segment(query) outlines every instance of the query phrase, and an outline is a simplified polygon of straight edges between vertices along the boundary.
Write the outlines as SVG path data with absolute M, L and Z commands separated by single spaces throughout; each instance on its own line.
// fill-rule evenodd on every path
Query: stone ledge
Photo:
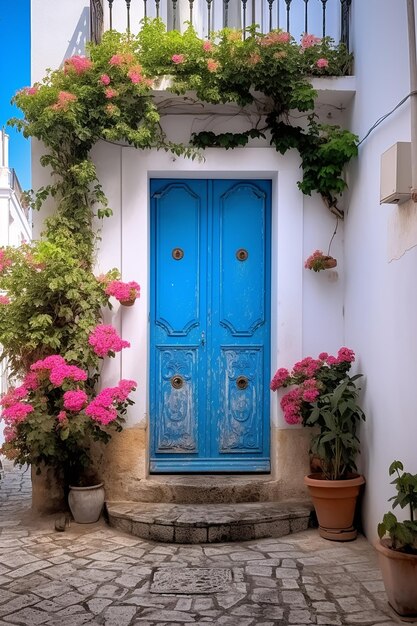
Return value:
M 197 544 L 249 540 L 270 537 L 279 537 L 308 529 L 312 508 L 308 502 L 288 501 L 276 503 L 261 503 L 189 505 L 122 502 L 107 502 L 106 507 L 110 525 L 121 530 L 145 539 L 164 542 Z

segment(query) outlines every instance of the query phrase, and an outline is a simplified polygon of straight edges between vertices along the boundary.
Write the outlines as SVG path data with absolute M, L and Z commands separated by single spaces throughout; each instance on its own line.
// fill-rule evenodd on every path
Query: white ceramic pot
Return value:
M 105 497 L 105 491 L 102 483 L 96 485 L 85 487 L 70 486 L 70 491 L 68 497 L 68 503 L 75 522 L 80 523 L 93 523 L 99 520 L 103 508 Z

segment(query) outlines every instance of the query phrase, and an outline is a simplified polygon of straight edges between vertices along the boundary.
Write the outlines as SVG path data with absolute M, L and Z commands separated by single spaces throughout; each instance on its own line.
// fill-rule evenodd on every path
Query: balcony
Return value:
M 169 29 L 182 30 L 187 22 L 191 22 L 201 37 L 210 38 L 212 32 L 225 27 L 240 28 L 244 29 L 253 24 L 258 24 L 263 33 L 279 28 L 291 33 L 297 39 L 304 31 L 323 36 L 330 36 L 336 41 L 343 41 L 349 48 L 349 29 L 351 0 L 90 0 L 90 16 L 91 40 L 99 42 L 103 30 L 115 29 L 121 31 L 127 30 L 135 33 L 139 30 L 141 19 L 161 17 Z

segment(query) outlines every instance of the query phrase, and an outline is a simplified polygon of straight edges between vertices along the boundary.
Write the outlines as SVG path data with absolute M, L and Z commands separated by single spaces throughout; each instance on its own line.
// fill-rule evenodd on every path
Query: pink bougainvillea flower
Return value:
M 22 91 L 25 95 L 33 96 L 37 94 L 39 90 L 37 86 L 33 86 L 29 87 L 25 87 Z
M 104 85 L 106 86 L 110 84 L 111 80 L 109 76 L 106 74 L 102 74 L 100 78 L 100 82 Z
M 329 356 L 327 352 L 323 352 L 319 354 L 318 357 L 320 360 L 325 361 L 328 357 Z
M 8 408 L 12 406 L 17 402 L 27 397 L 28 390 L 22 385 L 16 388 L 14 387 L 10 387 L 7 392 L 1 397 L 0 401 L 0 405 L 5 408 Z
M 29 404 L 24 403 L 20 402 L 16 402 L 16 403 L 7 408 L 2 412 L 2 416 L 8 424 L 13 423 L 18 423 L 24 421 L 29 413 L 33 412 L 34 408 Z
M 119 96 L 118 95 L 118 91 L 110 87 L 109 87 L 105 89 L 105 97 L 108 99 Z
M 119 54 L 116 54 L 112 56 L 109 61 L 109 64 L 113 66 L 119 66 L 123 64 L 123 55 Z
M 207 68 L 209 72 L 216 72 L 219 66 L 219 62 L 211 58 L 210 57 L 207 61 Z
M 213 49 L 213 45 L 211 41 L 206 40 L 206 41 L 203 42 L 203 50 L 206 52 L 211 52 Z
M 287 369 L 285 368 L 279 368 L 275 374 L 271 382 L 270 387 L 271 391 L 275 391 L 278 389 L 283 386 L 288 379 L 290 375 Z
M 311 34 L 309 34 L 305 33 L 302 37 L 301 42 L 301 46 L 304 50 L 305 49 L 309 48 L 321 42 L 321 39 Z
M 329 62 L 327 59 L 323 58 L 319 58 L 316 62 L 316 66 L 319 68 L 327 68 L 329 64 Z
M 64 411 L 60 411 L 57 416 L 57 419 L 61 424 L 67 421 L 67 413 Z
M 130 71 L 129 69 L 128 76 L 129 78 L 133 84 L 137 84 L 143 82 L 143 76 L 137 71 L 133 69 L 131 69 Z
M 77 97 L 74 93 L 63 91 L 59 91 L 57 102 L 53 105 L 51 105 L 51 109 L 56 110 L 67 110 L 70 103 L 77 101 Z
M 11 300 L 10 299 L 7 295 L 0 295 L 0 305 L 6 305 L 10 304 Z
M 171 58 L 172 62 L 175 64 L 181 64 L 185 62 L 185 55 L 183 54 L 174 54 Z
M 32 372 L 36 372 L 49 371 L 49 379 L 52 384 L 56 386 L 61 386 L 66 379 L 72 380 L 77 382 L 80 381 L 85 381 L 87 378 L 87 372 L 76 366 L 67 364 L 67 363 L 63 357 L 59 355 L 52 355 L 42 360 L 40 360 L 31 365 Z
M 75 55 L 70 58 L 65 60 L 64 68 L 64 72 L 68 74 L 68 71 L 74 70 L 78 75 L 82 74 L 92 68 L 93 64 L 90 59 L 84 56 Z
M 343 347 L 339 349 L 337 357 L 337 361 L 340 363 L 345 362 L 350 362 L 350 363 L 355 361 L 355 355 L 354 351 L 346 347 Z
M 0 249 L 0 272 L 4 271 L 7 267 L 11 266 L 12 262 L 10 258 L 7 257 L 5 250 Z
M 63 404 L 65 409 L 76 412 L 80 411 L 83 407 L 87 404 L 88 400 L 87 394 L 82 390 L 71 390 L 65 392 L 63 396 Z
M 135 389 L 136 389 L 137 385 L 136 381 L 123 379 L 119 381 L 118 385 L 115 389 L 114 395 L 114 399 L 118 401 L 123 402 L 127 399 L 130 393 Z
M 110 296 L 113 296 L 120 302 L 133 300 L 139 297 L 140 290 L 140 286 L 135 281 L 131 281 L 126 283 L 116 280 L 111 282 L 106 286 L 105 293 Z
M 259 39 L 259 44 L 263 46 L 269 46 L 278 44 L 283 43 L 288 43 L 291 37 L 288 32 L 274 32 L 269 33 L 263 37 Z
M 107 388 L 101 390 L 85 409 L 85 413 L 95 421 L 96 421 L 105 426 L 117 418 L 118 413 L 115 405 L 125 402 L 131 391 L 136 388 L 137 384 L 134 380 L 121 380 L 117 387 Z
M 116 330 L 113 326 L 100 324 L 93 331 L 90 335 L 88 340 L 94 351 L 99 357 L 104 357 L 113 353 L 121 351 L 124 347 L 130 347 L 130 343 L 124 340 L 118 335 Z
M 23 380 L 23 385 L 28 391 L 37 389 L 39 383 L 38 382 L 38 378 L 36 372 L 28 372 L 25 376 Z

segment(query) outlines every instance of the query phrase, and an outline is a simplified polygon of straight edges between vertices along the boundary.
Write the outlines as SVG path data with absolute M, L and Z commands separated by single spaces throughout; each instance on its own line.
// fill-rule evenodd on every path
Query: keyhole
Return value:
M 172 257 L 176 260 L 180 260 L 183 258 L 184 254 L 183 250 L 180 248 L 174 248 L 172 251 Z
M 181 389 L 184 383 L 184 381 L 182 377 L 178 375 L 176 375 L 171 378 L 171 384 L 174 389 Z
M 246 249 L 240 248 L 242 249 L 238 249 L 236 253 L 236 257 L 239 261 L 243 261 L 247 260 L 248 256 L 248 253 Z
M 236 381 L 236 384 L 239 389 L 243 390 L 247 388 L 248 386 L 248 379 L 244 376 L 239 376 Z

